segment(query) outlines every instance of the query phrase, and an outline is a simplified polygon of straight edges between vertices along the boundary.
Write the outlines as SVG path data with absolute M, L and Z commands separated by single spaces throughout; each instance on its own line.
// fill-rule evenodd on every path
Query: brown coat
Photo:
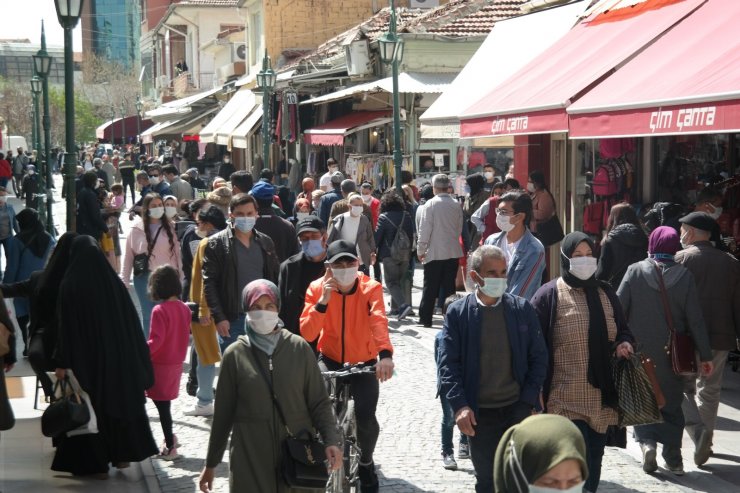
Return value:
M 733 350 L 737 348 L 737 340 L 740 336 L 740 262 L 729 254 L 715 248 L 710 242 L 705 241 L 694 244 L 676 254 L 675 260 L 683 265 L 693 274 L 696 284 L 701 309 L 709 336 L 711 348 L 715 350 Z

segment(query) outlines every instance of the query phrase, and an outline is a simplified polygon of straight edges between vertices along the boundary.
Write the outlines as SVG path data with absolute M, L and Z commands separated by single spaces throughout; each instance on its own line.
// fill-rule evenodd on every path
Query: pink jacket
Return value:
M 172 231 L 174 246 L 174 251 L 171 251 L 169 239 L 166 231 L 162 230 L 155 243 L 149 261 L 149 266 L 150 272 L 161 265 L 170 265 L 178 270 L 182 282 L 184 278 L 182 270 L 181 251 L 180 245 L 173 226 Z M 126 242 L 122 275 L 123 281 L 129 284 L 133 268 L 133 259 L 135 255 L 147 253 L 147 243 L 142 219 L 138 217 L 129 233 Z

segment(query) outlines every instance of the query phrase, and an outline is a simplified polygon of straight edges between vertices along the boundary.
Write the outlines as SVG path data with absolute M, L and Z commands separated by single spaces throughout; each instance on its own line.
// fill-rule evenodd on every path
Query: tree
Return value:
M 7 126 L 8 134 L 24 136 L 29 145 L 32 145 L 31 139 L 32 133 L 33 111 L 32 96 L 29 84 L 22 84 L 19 82 L 6 79 L 0 77 L 0 117 L 3 117 Z

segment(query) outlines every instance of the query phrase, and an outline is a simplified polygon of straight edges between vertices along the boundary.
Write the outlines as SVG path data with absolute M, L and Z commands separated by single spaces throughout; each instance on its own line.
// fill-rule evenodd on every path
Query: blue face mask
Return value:
M 301 244 L 302 250 L 305 255 L 309 257 L 318 257 L 324 254 L 325 250 L 321 239 L 317 240 L 309 240 Z
M 244 233 L 250 232 L 253 228 L 256 222 L 256 217 L 235 217 L 233 220 L 234 227 L 240 231 Z

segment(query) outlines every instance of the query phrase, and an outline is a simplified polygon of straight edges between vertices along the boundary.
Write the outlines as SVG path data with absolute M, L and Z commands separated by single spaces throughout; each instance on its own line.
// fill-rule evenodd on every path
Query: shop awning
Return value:
M 253 134 L 261 120 L 262 120 L 263 110 L 261 106 L 257 105 L 249 116 L 240 124 L 239 124 L 231 135 L 231 143 L 232 147 L 247 149 L 249 137 Z
M 400 93 L 412 93 L 416 94 L 435 93 L 442 93 L 448 88 L 456 74 L 448 73 L 404 73 L 399 74 L 398 84 Z M 300 103 L 301 105 L 326 103 L 343 99 L 359 94 L 384 92 L 388 93 L 392 93 L 392 77 L 382 79 L 357 85 L 304 101 Z
M 141 134 L 142 142 L 146 144 L 152 143 L 155 137 L 162 135 L 172 135 L 195 134 L 199 133 L 205 121 L 214 113 L 218 110 L 217 105 L 200 111 L 194 114 L 187 114 L 178 119 L 174 119 L 169 121 L 156 124 Z
M 318 126 L 304 131 L 304 142 L 308 144 L 329 146 L 334 145 L 343 146 L 344 137 L 360 130 L 387 123 L 392 120 L 392 113 L 388 111 L 356 111 L 333 120 Z
M 702 0 L 648 0 L 632 7 L 599 13 L 586 19 L 485 96 L 461 113 L 461 137 L 567 132 L 568 128 L 567 107 L 582 94 L 706 1 Z M 670 71 L 662 76 L 670 77 Z
M 736 0 L 710 0 L 569 108 L 571 136 L 575 138 L 587 138 L 731 132 L 740 131 L 740 37 L 737 32 L 740 25 L 740 3 Z
M 489 89 L 502 82 L 569 31 L 575 25 L 587 2 L 583 1 L 497 22 L 484 42 L 449 87 L 420 117 L 422 139 L 458 139 L 460 132 L 458 113 L 486 95 Z
M 226 145 L 230 134 L 247 116 L 254 108 L 256 101 L 254 93 L 248 89 L 243 89 L 236 92 L 232 97 L 224 106 L 203 129 L 200 133 L 200 142 L 205 143 L 215 142 L 218 144 Z M 218 142 L 218 135 L 225 135 L 225 143 Z
M 195 94 L 187 97 L 172 101 L 167 102 L 152 110 L 146 112 L 144 116 L 151 119 L 156 122 L 162 122 L 179 118 L 186 114 L 198 109 L 199 106 L 205 105 L 209 105 L 216 102 L 214 98 L 211 98 L 212 101 L 206 101 L 206 98 L 210 98 L 223 89 L 219 87 L 213 89 Z
M 146 119 L 139 120 L 138 114 L 126 117 L 108 121 L 96 128 L 96 139 L 110 141 L 111 137 L 116 137 L 116 140 L 120 140 L 125 132 L 127 138 L 135 138 L 138 130 L 144 131 L 150 128 L 153 124 L 152 120 Z

